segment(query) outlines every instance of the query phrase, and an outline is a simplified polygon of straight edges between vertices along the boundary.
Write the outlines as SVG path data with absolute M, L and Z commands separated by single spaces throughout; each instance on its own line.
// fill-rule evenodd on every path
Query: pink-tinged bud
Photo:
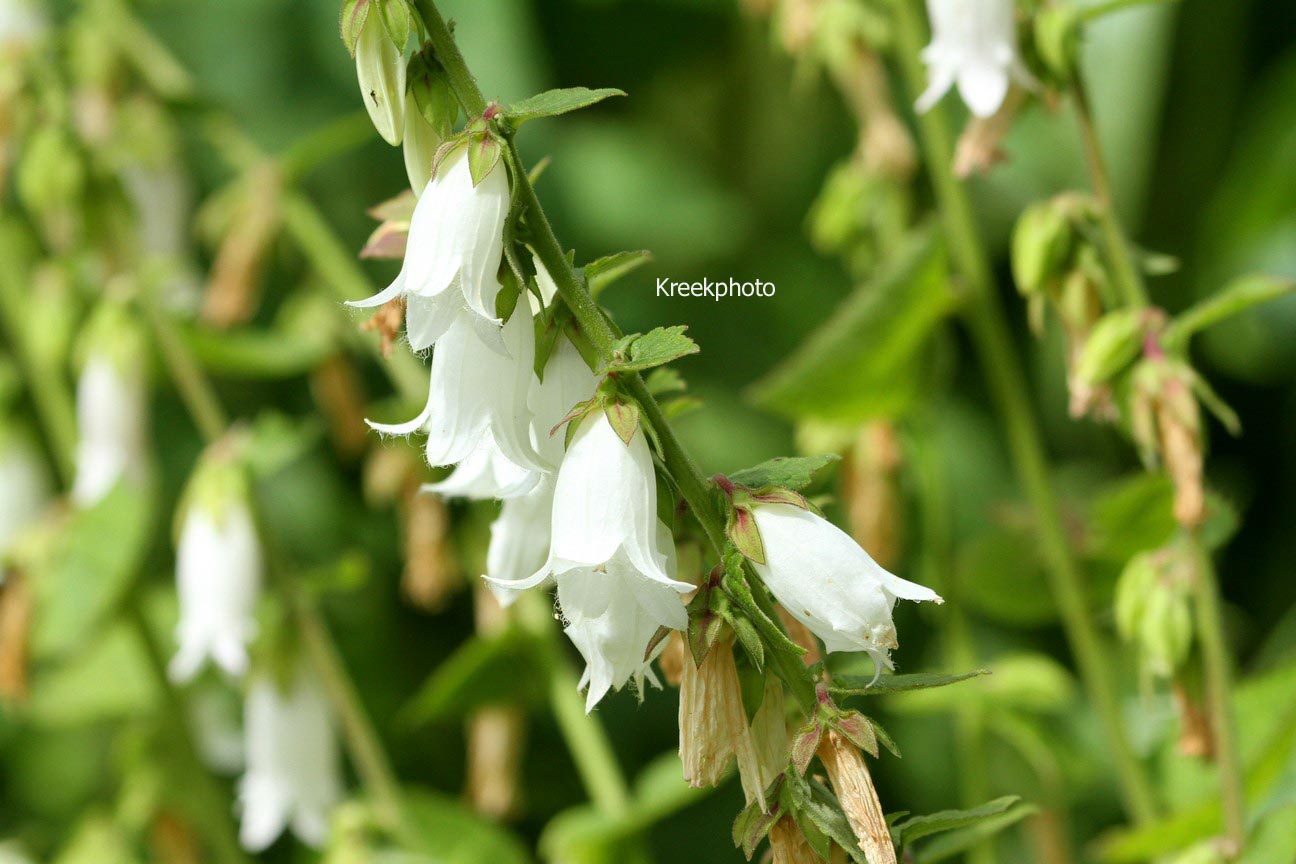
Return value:
M 828 728 L 824 734 L 818 753 L 840 804 L 870 864 L 896 864 L 897 860 L 884 813 L 871 777 L 860 751 L 837 731 Z

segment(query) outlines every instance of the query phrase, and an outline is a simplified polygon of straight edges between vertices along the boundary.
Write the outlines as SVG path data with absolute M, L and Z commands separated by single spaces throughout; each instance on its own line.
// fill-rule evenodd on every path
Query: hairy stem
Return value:
M 1078 75 L 1073 83 L 1073 97 L 1077 122 L 1081 133 L 1081 140 L 1094 194 L 1099 210 L 1099 220 L 1108 261 L 1116 278 L 1118 289 L 1127 306 L 1137 309 L 1145 307 L 1148 303 L 1146 288 L 1116 211 L 1111 188 L 1110 177 L 1097 133 L 1087 92 Z
M 919 117 L 920 137 L 951 255 L 971 294 L 963 315 L 1005 431 L 1012 461 L 1035 516 L 1036 528 L 1049 579 L 1080 674 L 1103 723 L 1128 812 L 1136 822 L 1146 823 L 1156 815 L 1156 804 L 1151 785 L 1127 738 L 1112 668 L 1090 616 L 1083 579 L 1067 541 L 1056 496 L 1051 483 L 1044 445 L 1028 399 L 1029 389 L 1002 310 L 995 295 L 996 286 L 965 190 L 952 174 L 952 137 L 944 116 L 936 109 Z M 920 93 L 926 76 L 919 57 L 925 34 L 914 0 L 895 3 L 899 60 L 911 94 Z

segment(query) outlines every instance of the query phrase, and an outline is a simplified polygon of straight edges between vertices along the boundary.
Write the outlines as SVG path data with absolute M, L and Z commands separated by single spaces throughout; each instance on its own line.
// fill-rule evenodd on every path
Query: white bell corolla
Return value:
M 916 105 L 918 112 L 929 111 L 953 86 L 957 88 L 962 99 L 974 115 L 984 118 L 993 115 L 1003 103 L 1013 77 L 1025 80 L 1026 75 L 1018 59 L 1013 0 L 927 0 L 933 40 L 923 51 L 922 58 L 928 67 L 929 83 Z
M 208 660 L 232 677 L 240 677 L 248 670 L 248 647 L 256 633 L 255 610 L 262 580 L 263 555 L 255 524 L 246 502 L 234 496 L 224 501 L 201 500 L 201 496 L 188 507 L 183 518 L 177 552 L 176 579 L 180 610 L 177 638 L 179 647 L 169 666 L 170 677 L 179 683 L 192 680 Z
M 401 46 L 397 46 L 390 37 L 376 3 L 371 5 L 358 37 L 355 54 L 357 73 L 361 94 L 371 119 L 380 136 L 393 146 L 400 146 L 405 127 L 406 67 Z
M 407 423 L 392 425 L 369 423 L 376 430 L 384 434 L 406 435 L 421 431 L 427 433 L 426 458 L 431 465 L 456 465 L 468 459 L 490 437 L 501 455 L 518 468 L 530 471 L 544 470 L 545 464 L 532 445 L 526 397 L 533 376 L 534 334 L 531 316 L 523 303 L 519 304 L 502 329 L 503 354 L 497 353 L 475 336 L 468 315 L 457 316 L 436 347 L 432 358 L 428 404 L 420 415 Z
M 755 523 L 761 537 L 766 563 L 753 563 L 758 574 L 784 608 L 823 641 L 828 651 L 868 651 L 878 670 L 892 667 L 888 651 L 898 646 L 892 614 L 897 599 L 942 602 L 940 597 L 927 587 L 896 577 L 882 568 L 850 536 L 819 515 L 791 504 L 756 504 L 753 509 Z
M 593 373 L 571 341 L 561 334 L 557 340 L 545 366 L 543 380 L 533 377 L 530 384 L 527 400 L 532 417 L 532 437 L 537 451 L 547 466 L 554 470 L 562 463 L 564 456 L 565 427 L 556 428 L 576 405 L 592 398 L 598 386 L 598 377 Z
M 244 724 L 246 771 L 238 784 L 241 816 L 240 841 L 253 854 L 267 848 L 289 827 L 299 840 L 313 847 L 321 847 L 328 838 L 330 813 L 343 797 L 335 724 L 326 697 L 314 676 L 304 670 L 299 671 L 287 692 L 268 676 L 257 677 L 251 684 L 246 698 Z
M 498 276 L 503 253 L 503 232 L 510 206 L 508 175 L 502 160 L 474 187 L 465 145 L 445 156 L 416 204 L 411 221 L 403 266 L 395 280 L 383 292 L 348 305 L 361 308 L 379 306 L 400 297 L 406 298 L 406 334 L 412 349 L 422 351 L 436 343 L 467 310 L 467 321 L 484 341 L 502 353 L 499 337 L 499 320 L 495 314 L 495 301 L 501 287 Z
M 502 605 L 508 606 L 515 600 L 519 592 L 509 587 L 509 583 L 520 583 L 544 565 L 549 553 L 554 483 L 554 475 L 548 474 L 542 476 L 536 486 L 525 494 L 504 500 L 499 515 L 491 525 L 486 564 L 487 585 Z
M 135 483 L 143 482 L 146 469 L 146 390 L 141 356 L 127 357 L 118 352 L 115 356 L 96 354 L 89 358 L 78 380 L 76 399 L 78 434 L 76 454 L 76 474 L 71 495 L 76 504 L 87 508 L 98 502 L 122 479 Z

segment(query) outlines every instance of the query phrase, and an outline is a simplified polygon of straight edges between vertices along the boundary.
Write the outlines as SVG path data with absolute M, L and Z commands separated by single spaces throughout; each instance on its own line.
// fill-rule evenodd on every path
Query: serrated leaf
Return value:
M 664 365 L 686 356 L 698 353 L 700 349 L 685 333 L 687 327 L 682 325 L 660 327 L 640 336 L 623 337 L 622 347 L 617 356 L 608 366 L 608 370 L 620 372 L 641 371 Z
M 496 168 L 502 158 L 502 146 L 497 138 L 488 133 L 479 133 L 468 137 L 468 155 L 469 165 L 473 186 L 475 187 Z
M 406 0 L 370 0 L 377 3 L 380 16 L 388 35 L 399 50 L 403 50 L 408 41 L 412 25 L 410 12 Z
M 1194 334 L 1211 327 L 1257 306 L 1296 292 L 1296 280 L 1261 274 L 1243 276 L 1231 282 L 1213 295 L 1201 301 L 1179 315 L 1167 326 L 1161 339 L 1167 348 L 1182 348 Z
M 754 490 L 769 486 L 774 486 L 797 491 L 803 490 L 811 485 L 820 471 L 840 460 L 837 454 L 822 454 L 813 456 L 799 457 L 778 457 L 729 475 L 731 481 Z
M 938 673 L 914 673 L 883 675 L 874 680 L 872 676 L 859 676 L 843 675 L 835 676 L 829 686 L 830 692 L 835 696 L 872 696 L 940 687 L 946 686 L 990 673 L 988 669 L 978 669 L 967 672 L 950 674 Z
M 340 13 L 339 22 L 340 35 L 350 55 L 354 58 L 359 37 L 369 11 L 371 0 L 345 0 Z
M 596 298 L 608 287 L 620 278 L 641 267 L 652 260 L 652 254 L 646 250 L 639 250 L 615 253 L 595 260 L 584 266 L 583 271 L 590 294 Z
M 810 418 L 854 424 L 878 417 L 897 417 L 907 411 L 922 391 L 919 385 L 925 350 L 935 329 L 953 312 L 959 299 L 952 288 L 945 257 L 932 232 L 925 232 L 871 283 L 863 284 L 810 335 L 802 346 L 750 389 L 749 398 L 758 405 L 795 421 Z
M 513 126 L 517 127 L 530 120 L 559 115 L 591 106 L 605 99 L 616 96 L 626 96 L 625 92 L 614 88 L 591 89 L 582 87 L 549 90 L 507 106 L 504 113 Z
M 900 838 L 900 846 L 905 847 L 925 837 L 940 833 L 968 827 L 1006 812 L 1021 801 L 1020 796 L 1003 796 L 974 808 L 962 810 L 947 810 L 925 815 L 912 817 L 894 826 L 894 830 Z

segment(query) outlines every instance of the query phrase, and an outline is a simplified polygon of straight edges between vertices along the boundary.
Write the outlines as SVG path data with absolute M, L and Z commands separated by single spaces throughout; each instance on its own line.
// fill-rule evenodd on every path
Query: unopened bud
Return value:
M 896 864 L 897 858 L 883 810 L 870 774 L 859 749 L 834 729 L 826 729 L 817 753 L 828 774 L 831 785 L 869 863 L 874 864 Z
M 1141 310 L 1121 309 L 1105 314 L 1094 326 L 1080 353 L 1076 366 L 1076 377 L 1082 385 L 1091 387 L 1105 384 L 1135 360 L 1142 345 L 1146 318 Z
M 1018 219 L 1012 235 L 1011 258 L 1013 276 L 1019 292 L 1028 297 L 1049 290 L 1060 277 L 1061 272 L 1071 253 L 1073 242 L 1073 230 L 1067 214 L 1057 199 L 1037 203 L 1027 208 Z
M 406 65 L 402 55 L 403 45 L 397 46 L 383 23 L 379 8 L 371 8 L 365 17 L 356 44 L 355 55 L 358 81 L 364 102 L 374 126 L 382 138 L 394 147 L 400 145 L 405 128 Z

